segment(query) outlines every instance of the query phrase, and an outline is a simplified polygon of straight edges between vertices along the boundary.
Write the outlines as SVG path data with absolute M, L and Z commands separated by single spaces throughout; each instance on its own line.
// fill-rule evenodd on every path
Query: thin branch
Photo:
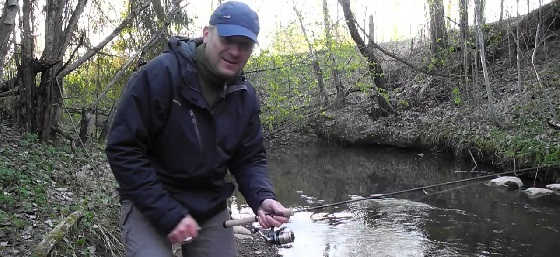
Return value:
M 75 30 L 76 29 L 79 18 L 82 14 L 85 6 L 87 2 L 87 0 L 79 0 L 76 7 L 73 12 L 71 17 L 65 29 L 64 30 L 64 38 L 63 42 L 65 42 L 61 45 L 61 49 L 66 49 L 70 42 L 71 36 Z
M 14 88 L 14 89 L 4 92 L 0 93 L 0 98 L 16 95 L 19 93 L 19 89 L 18 88 Z
M 76 69 L 88 60 L 98 52 L 108 43 L 120 33 L 123 29 L 129 25 L 139 12 L 148 7 L 150 3 L 145 3 L 140 7 L 132 11 L 112 32 L 110 35 L 109 35 L 102 41 L 100 43 L 89 50 L 81 57 L 58 74 L 59 77 L 63 77 Z
M 64 70 L 70 63 L 81 46 L 83 46 L 85 35 L 86 34 L 82 34 L 77 45 L 72 52 L 66 63 L 64 63 L 61 69 L 62 70 Z
M 158 33 L 153 36 L 142 48 L 139 52 L 136 53 L 133 57 L 128 60 L 126 64 L 122 66 L 120 70 L 117 72 L 113 78 L 108 84 L 103 91 L 96 100 L 91 106 L 92 109 L 95 109 L 99 103 L 106 95 L 109 91 L 116 83 L 124 75 L 126 71 L 143 53 L 154 45 L 162 36 L 166 34 L 168 25 L 171 23 L 167 21 Z M 179 5 L 176 5 L 169 13 L 166 17 L 169 17 L 176 13 L 179 9 Z
M 394 53 L 390 51 L 385 49 L 376 43 L 374 42 L 370 42 L 370 45 L 377 49 L 384 54 L 408 66 L 412 69 L 418 72 L 426 74 L 426 75 L 442 77 L 447 78 L 462 78 L 462 76 L 455 75 L 451 75 L 443 74 L 423 69 L 415 65 Z M 369 36 L 365 29 L 363 28 L 358 24 L 357 23 L 358 28 L 365 34 Z

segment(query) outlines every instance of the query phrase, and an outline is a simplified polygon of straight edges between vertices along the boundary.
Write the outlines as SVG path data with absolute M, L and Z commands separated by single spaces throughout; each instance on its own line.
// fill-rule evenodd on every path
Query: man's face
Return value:
M 247 62 L 252 52 L 255 43 L 249 38 L 242 36 L 220 37 L 217 31 L 217 28 L 205 27 L 203 31 L 203 40 L 206 45 L 205 53 L 209 63 L 218 75 L 225 79 L 230 79 L 238 75 Z

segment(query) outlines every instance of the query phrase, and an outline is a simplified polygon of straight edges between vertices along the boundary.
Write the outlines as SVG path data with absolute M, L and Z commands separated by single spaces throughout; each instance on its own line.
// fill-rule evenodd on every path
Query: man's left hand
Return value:
M 288 222 L 291 215 L 292 214 L 290 210 L 286 208 L 281 204 L 277 201 L 272 199 L 265 199 L 261 204 L 257 212 L 258 218 L 260 224 L 263 228 L 276 227 Z

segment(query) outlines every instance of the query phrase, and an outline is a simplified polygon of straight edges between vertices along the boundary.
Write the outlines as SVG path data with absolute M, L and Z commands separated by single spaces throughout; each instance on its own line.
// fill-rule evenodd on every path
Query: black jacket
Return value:
M 173 38 L 168 42 L 168 50 L 148 63 L 129 80 L 126 91 L 122 97 L 109 136 L 106 153 L 113 172 L 119 184 L 121 198 L 131 200 L 140 211 L 163 233 L 169 233 L 186 214 L 190 214 L 200 222 L 224 208 L 226 199 L 233 193 L 234 185 L 223 180 L 227 170 L 233 174 L 243 195 L 252 209 L 256 210 L 264 199 L 275 198 L 266 170 L 266 159 L 259 116 L 260 109 L 254 88 L 241 77 L 234 83 L 228 85 L 225 95 L 210 109 L 201 93 L 194 59 L 196 46 L 200 41 L 190 41 Z

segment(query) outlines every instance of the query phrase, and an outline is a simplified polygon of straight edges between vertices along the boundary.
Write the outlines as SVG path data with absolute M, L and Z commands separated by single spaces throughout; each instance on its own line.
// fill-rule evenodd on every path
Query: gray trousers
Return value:
M 126 200 L 122 202 L 120 220 L 122 234 L 121 235 L 123 242 L 126 247 L 126 257 L 172 257 L 171 244 L 167 237 L 158 231 L 139 211 L 130 201 Z M 201 229 L 195 239 L 182 245 L 182 249 L 183 257 L 233 257 L 237 256 L 237 252 L 233 238 L 233 232 L 232 228 L 224 228 L 222 223 L 230 217 L 227 208 L 203 223 L 199 223 Z

